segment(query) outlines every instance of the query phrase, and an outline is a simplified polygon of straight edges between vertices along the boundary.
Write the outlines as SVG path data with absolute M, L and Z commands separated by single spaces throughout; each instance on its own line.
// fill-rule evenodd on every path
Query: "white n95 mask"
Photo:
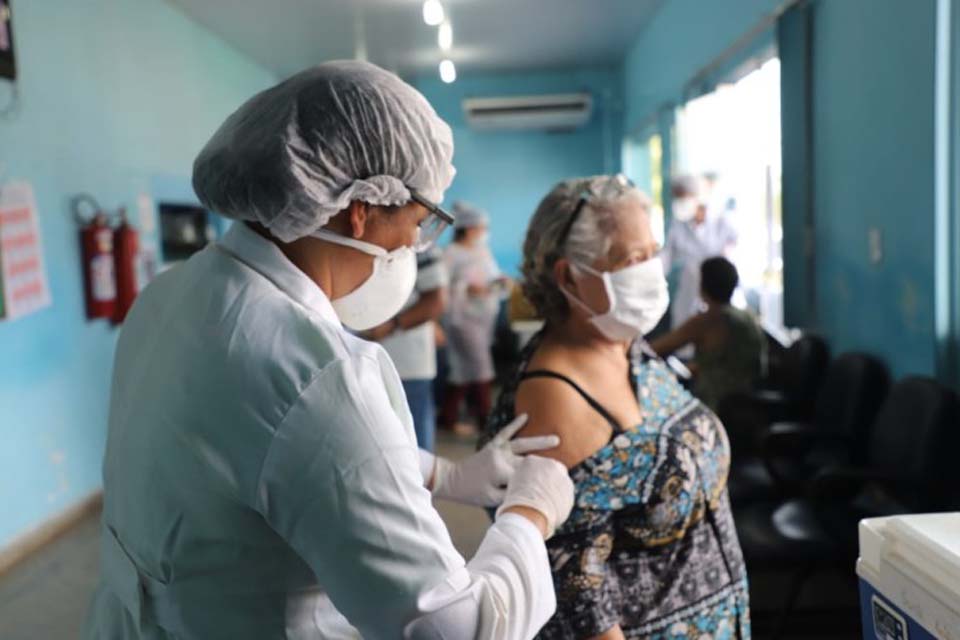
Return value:
M 388 252 L 384 247 L 322 230 L 312 233 L 313 237 L 332 243 L 353 248 L 373 256 L 374 260 L 372 273 L 361 285 L 347 295 L 332 301 L 332 306 L 343 324 L 354 331 L 364 331 L 375 327 L 395 316 L 404 306 L 414 289 L 417 273 L 416 253 L 412 247 L 402 247 Z
M 696 198 L 690 197 L 682 197 L 674 200 L 672 204 L 672 211 L 674 219 L 680 222 L 687 222 L 695 217 L 699 204 Z
M 599 332 L 612 341 L 628 341 L 652 331 L 663 317 L 669 305 L 669 294 L 661 258 L 655 257 L 614 272 L 599 272 L 589 266 L 577 264 L 571 265 L 574 269 L 590 273 L 602 279 L 610 306 L 607 312 L 600 314 L 591 309 L 581 300 L 566 291 L 567 297 L 590 313 L 590 322 Z

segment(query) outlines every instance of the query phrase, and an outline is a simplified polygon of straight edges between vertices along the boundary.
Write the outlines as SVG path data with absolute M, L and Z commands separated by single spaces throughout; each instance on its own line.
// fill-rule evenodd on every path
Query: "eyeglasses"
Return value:
M 578 200 L 559 237 L 559 246 L 564 247 L 571 231 L 585 205 L 593 198 L 604 199 L 609 199 L 621 194 L 636 185 L 624 174 L 616 174 L 608 177 L 594 189 L 590 185 L 582 191 Z
M 412 200 L 425 207 L 428 211 L 428 216 L 417 225 L 420 231 L 418 241 L 414 248 L 418 252 L 423 252 L 432 248 L 445 230 L 454 223 L 454 216 L 435 204 L 426 199 L 413 189 L 408 188 Z

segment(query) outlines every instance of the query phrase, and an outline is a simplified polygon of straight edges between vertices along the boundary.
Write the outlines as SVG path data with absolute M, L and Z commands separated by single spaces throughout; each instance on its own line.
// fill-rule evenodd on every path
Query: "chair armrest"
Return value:
M 890 476 L 868 468 L 845 466 L 832 466 L 823 469 L 812 478 L 807 489 L 808 496 L 817 503 L 824 504 L 851 500 L 870 485 L 878 484 L 882 485 L 892 480 Z
M 766 470 L 782 494 L 795 495 L 803 489 L 798 486 L 797 477 L 790 478 L 786 468 L 790 465 L 799 465 L 801 459 L 816 443 L 819 435 L 813 424 L 798 422 L 779 422 L 771 425 L 760 438 L 760 458 Z

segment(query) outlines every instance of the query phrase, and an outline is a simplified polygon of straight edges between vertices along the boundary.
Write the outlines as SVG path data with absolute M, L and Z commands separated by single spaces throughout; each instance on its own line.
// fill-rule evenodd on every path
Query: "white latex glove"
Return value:
M 521 506 L 535 510 L 542 514 L 547 522 L 545 539 L 549 539 L 555 531 L 568 517 L 574 504 L 574 485 L 565 466 L 556 460 L 540 456 L 527 456 L 517 465 L 515 473 L 509 484 L 504 501 L 497 511 L 497 518 L 509 508 Z
M 560 442 L 558 435 L 511 439 L 526 423 L 528 415 L 522 414 L 501 430 L 484 448 L 467 458 L 454 462 L 437 456 L 434 463 L 432 494 L 438 497 L 483 507 L 493 507 L 501 504 L 516 467 L 524 459 L 522 455 L 529 452 L 555 448 Z

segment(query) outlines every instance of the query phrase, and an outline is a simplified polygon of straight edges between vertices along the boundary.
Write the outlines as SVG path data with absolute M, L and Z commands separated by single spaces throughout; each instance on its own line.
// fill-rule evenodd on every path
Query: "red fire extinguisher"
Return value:
M 106 217 L 100 210 L 85 224 L 81 227 L 80 234 L 82 253 L 86 310 L 88 319 L 103 318 L 111 318 L 114 314 L 116 299 L 116 291 L 114 271 L 113 238 L 113 230 L 108 226 Z
M 120 223 L 113 231 L 114 270 L 116 281 L 116 302 L 112 319 L 114 324 L 119 324 L 124 320 L 131 307 L 138 292 L 137 271 L 137 262 L 139 254 L 139 241 L 137 231 L 128 223 L 124 209 L 119 212 Z

